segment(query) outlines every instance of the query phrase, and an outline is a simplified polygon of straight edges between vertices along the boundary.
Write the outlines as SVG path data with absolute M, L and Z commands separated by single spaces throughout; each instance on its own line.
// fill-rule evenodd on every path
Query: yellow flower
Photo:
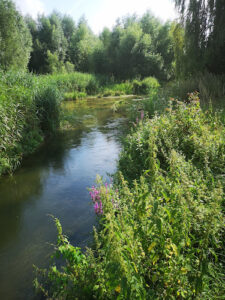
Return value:
M 121 289 L 120 285 L 118 285 L 115 289 L 116 292 L 119 293 L 120 293 Z

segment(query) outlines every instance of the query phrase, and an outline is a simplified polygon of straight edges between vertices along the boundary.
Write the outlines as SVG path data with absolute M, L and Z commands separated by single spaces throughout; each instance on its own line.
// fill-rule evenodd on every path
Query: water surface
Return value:
M 87 187 L 93 186 L 97 173 L 109 179 L 107 174 L 115 172 L 116 164 L 121 145 L 120 138 L 127 125 L 126 112 L 122 109 L 114 113 L 111 108 L 115 100 L 105 99 L 90 99 L 76 102 L 68 102 L 64 104 L 64 114 L 65 118 L 64 125 L 65 129 L 46 141 L 37 152 L 24 159 L 22 165 L 13 176 L 7 176 L 0 179 L 0 299 L 6 300 L 35 299 L 34 292 L 32 286 L 32 280 L 34 279 L 33 264 L 42 267 L 47 266 L 52 249 L 51 243 L 56 243 L 56 229 L 52 220 L 48 215 L 51 214 L 60 219 L 64 232 L 73 244 L 82 247 L 87 246 L 91 238 L 92 229 L 96 219 L 90 200 Z

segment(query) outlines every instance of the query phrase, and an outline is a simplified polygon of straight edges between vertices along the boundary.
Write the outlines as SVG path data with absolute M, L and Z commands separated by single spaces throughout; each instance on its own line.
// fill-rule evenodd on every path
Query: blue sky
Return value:
M 68 14 L 74 18 L 75 22 L 77 22 L 81 16 L 85 16 L 90 26 L 95 33 L 99 33 L 105 26 L 110 28 L 114 25 L 117 18 L 130 14 L 136 13 L 137 15 L 141 15 L 148 10 L 149 10 L 156 16 L 163 20 L 171 20 L 177 17 L 174 7 L 174 0 L 101 0 L 14 0 L 19 10 L 24 14 L 28 13 L 34 17 L 39 13 L 50 14 L 54 9 L 64 14 Z

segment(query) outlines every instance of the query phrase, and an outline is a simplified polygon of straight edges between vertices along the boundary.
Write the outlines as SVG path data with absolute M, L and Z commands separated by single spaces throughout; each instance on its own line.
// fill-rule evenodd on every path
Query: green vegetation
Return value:
M 82 17 L 76 26 L 74 22 L 69 16 L 62 16 L 58 13 L 52 13 L 49 17 L 41 16 L 35 21 L 30 18 L 26 18 L 26 22 L 31 32 L 33 43 L 33 48 L 29 65 L 29 69 L 34 72 L 41 73 L 57 73 L 76 70 L 82 72 L 88 72 L 102 74 L 122 80 L 131 79 L 138 77 L 142 78 L 152 76 L 162 79 L 169 79 L 172 75 L 172 62 L 173 58 L 172 41 L 170 33 L 170 23 L 163 24 L 149 13 L 140 18 L 134 16 L 125 18 L 117 23 L 112 30 L 105 29 L 98 37 L 93 34 L 85 19 Z
M 100 75 L 98 76 L 76 72 L 67 74 L 58 74 L 37 76 L 24 72 L 9 71 L 0 73 L 0 104 L 1 114 L 0 131 L 1 135 L 0 170 L 0 175 L 13 172 L 20 163 L 23 156 L 33 152 L 38 147 L 45 137 L 52 134 L 59 128 L 61 112 L 60 106 L 61 100 L 74 100 L 83 99 L 88 95 L 117 96 L 135 92 L 134 87 L 138 84 L 145 87 L 139 92 L 144 92 L 150 89 L 154 93 L 158 87 L 158 83 L 156 79 L 152 78 L 148 78 L 142 81 L 128 82 L 118 84 L 114 84 L 107 78 Z
M 45 137 L 52 134 L 58 129 L 60 122 L 60 104 L 63 99 L 64 92 L 74 91 L 72 96 L 79 95 L 79 98 L 83 97 L 88 93 L 97 91 L 99 82 L 94 76 L 87 74 L 76 73 L 48 76 L 37 76 L 24 72 L 9 71 L 7 72 L 0 72 L 0 133 L 1 139 L 0 150 L 0 175 L 13 172 L 17 168 L 21 161 L 22 157 L 36 150 Z
M 0 3 L 0 69 L 7 70 L 10 68 L 19 69 L 25 69 L 29 61 L 32 44 L 31 35 L 22 17 L 16 10 L 15 5 L 12 1 L 8 0 L 1 0 Z
M 1 140 L 0 149 L 0 175 L 5 173 L 12 172 L 19 164 L 23 156 L 34 151 L 42 141 L 44 136 L 52 133 L 57 129 L 59 122 L 59 107 L 62 96 L 56 86 L 52 84 L 45 84 L 37 79 L 38 78 L 27 73 L 15 72 L 1 73 L 0 74 L 0 131 Z
M 87 94 L 84 92 L 78 92 L 74 91 L 76 92 L 72 92 L 66 93 L 64 95 L 64 100 L 74 100 L 83 99 L 87 97 Z
M 112 30 L 105 28 L 99 36 L 94 35 L 83 17 L 76 25 L 71 17 L 54 12 L 48 16 L 40 15 L 35 21 L 30 17 L 23 18 L 10 0 L 0 0 L 0 175 L 12 172 L 19 164 L 23 156 L 33 152 L 46 136 L 54 133 L 60 125 L 61 100 L 78 100 L 90 95 L 102 97 L 132 94 L 147 96 L 145 100 L 130 108 L 134 127 L 124 142 L 113 184 L 104 183 L 99 177 L 97 186 L 89 190 L 99 222 L 92 248 L 83 253 L 79 248 L 72 246 L 62 232 L 61 226 L 57 218 L 58 241 L 53 262 L 49 269 L 40 272 L 41 276 L 35 286 L 50 299 L 223 299 L 225 294 L 224 282 L 225 272 L 224 251 L 225 247 L 224 218 L 225 128 L 221 121 L 225 117 L 215 110 L 225 99 L 225 26 L 225 3 L 220 0 L 174 0 L 181 16 L 179 21 L 162 23 L 148 12 L 141 17 L 131 16 L 118 20 Z M 115 111 L 124 102 L 120 100 L 114 106 Z M 26 72 L 27 68 L 37 76 Z
M 153 77 L 148 77 L 142 80 L 138 80 L 136 79 L 132 81 L 126 81 L 121 83 L 111 84 L 110 83 L 105 86 L 102 87 L 100 96 L 106 97 L 109 96 L 131 95 L 146 95 L 150 96 L 157 95 L 160 85 L 157 79 Z
M 222 299 L 225 292 L 223 283 L 225 276 L 225 268 L 223 256 L 224 244 L 224 195 L 222 186 L 225 162 L 225 128 L 210 111 L 206 114 L 201 111 L 197 95 L 193 94 L 188 105 L 173 100 L 165 115 L 156 116 L 151 120 L 147 119 L 140 121 L 131 134 L 127 137 L 120 158 L 114 184 L 104 184 L 99 177 L 97 187 L 92 187 L 90 191 L 96 213 L 99 217 L 99 229 L 94 233 L 95 239 L 94 246 L 83 254 L 80 249 L 71 245 L 63 234 L 59 221 L 55 220 L 58 230 L 58 242 L 55 253 L 56 262 L 60 257 L 60 265 L 53 263 L 48 271 L 40 272 L 44 277 L 44 284 L 39 284 L 36 280 L 36 286 L 44 292 L 47 298 L 78 299 L 112 299 L 116 298 L 121 299 Z
M 184 0 L 175 0 L 176 5 L 181 15 L 181 21 L 176 30 L 175 30 L 178 43 L 177 51 L 179 48 L 182 59 L 183 71 L 186 76 L 189 76 L 201 72 L 207 71 L 216 74 L 225 74 L 225 60 L 224 56 L 225 50 L 225 32 L 224 23 L 225 15 L 224 2 L 219 0 L 210 1 L 212 0 L 201 1 L 195 0 L 190 1 Z M 183 41 L 181 40 L 183 35 Z

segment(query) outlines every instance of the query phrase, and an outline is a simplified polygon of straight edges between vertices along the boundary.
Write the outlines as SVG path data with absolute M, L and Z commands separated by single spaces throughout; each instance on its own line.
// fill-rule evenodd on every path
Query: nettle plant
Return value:
M 196 98 L 188 104 L 171 101 L 171 106 L 163 116 L 156 116 L 151 120 L 143 120 L 137 124 L 133 133 L 128 136 L 119 161 L 119 167 L 112 184 L 106 184 L 99 176 L 96 185 L 89 190 L 99 222 L 98 230 L 94 230 L 94 246 L 83 254 L 79 248 L 72 246 L 63 234 L 60 222 L 56 220 L 58 231 L 58 242 L 56 246 L 55 257 L 62 258 L 59 265 L 55 259 L 47 272 L 43 270 L 44 284 L 36 283 L 47 298 L 60 299 L 222 299 L 225 293 L 223 282 L 225 277 L 224 253 L 224 218 L 223 203 L 224 195 L 222 177 L 224 170 L 224 127 L 210 114 L 203 114 Z

